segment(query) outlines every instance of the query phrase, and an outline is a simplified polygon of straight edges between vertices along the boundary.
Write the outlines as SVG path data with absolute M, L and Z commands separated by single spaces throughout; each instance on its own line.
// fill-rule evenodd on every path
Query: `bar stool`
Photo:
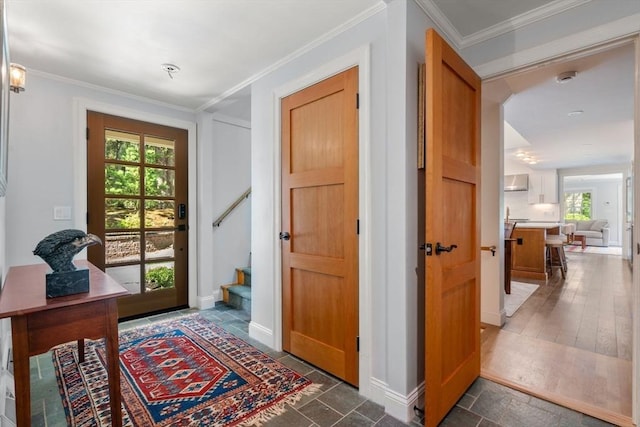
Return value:
M 565 279 L 567 270 L 566 259 L 564 249 L 564 239 L 559 236 L 550 236 L 545 240 L 546 250 L 546 259 L 549 272 L 550 270 L 550 275 L 552 275 L 554 266 L 560 267 L 561 272 L 563 279 Z M 554 251 L 555 249 L 555 254 L 558 260 L 558 264 L 553 265 Z

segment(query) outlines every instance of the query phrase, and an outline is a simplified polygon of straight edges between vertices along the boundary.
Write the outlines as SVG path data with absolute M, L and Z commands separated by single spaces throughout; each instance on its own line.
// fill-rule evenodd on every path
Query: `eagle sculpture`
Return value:
M 66 229 L 50 234 L 39 242 L 33 252 L 36 255 L 42 258 L 52 269 L 54 273 L 63 272 L 75 271 L 76 267 L 72 261 L 74 256 L 86 247 L 96 244 L 102 244 L 101 239 L 97 236 L 75 229 Z

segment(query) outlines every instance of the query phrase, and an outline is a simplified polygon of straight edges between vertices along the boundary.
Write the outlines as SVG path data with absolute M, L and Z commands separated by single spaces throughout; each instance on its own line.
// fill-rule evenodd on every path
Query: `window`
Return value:
M 588 220 L 592 218 L 592 197 L 591 192 L 564 192 L 565 207 L 564 218 L 566 220 Z

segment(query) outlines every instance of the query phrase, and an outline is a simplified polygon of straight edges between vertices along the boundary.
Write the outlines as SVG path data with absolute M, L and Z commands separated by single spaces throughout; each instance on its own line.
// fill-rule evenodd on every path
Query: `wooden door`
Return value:
M 282 177 L 282 234 L 283 346 L 285 350 L 354 385 L 358 385 L 358 222 L 358 123 L 357 104 L 358 68 L 353 68 L 285 98 L 281 101 Z
M 435 31 L 430 28 L 426 36 L 426 201 L 426 241 L 432 248 L 426 247 L 426 330 L 425 349 L 426 367 L 425 426 L 436 426 L 479 375 L 480 369 L 480 124 L 480 79 L 473 71 Z M 450 252 L 438 251 L 438 244 Z
M 95 245 L 88 249 L 88 259 L 130 291 L 131 295 L 118 299 L 119 317 L 131 317 L 186 306 L 188 301 L 188 215 L 187 131 L 88 111 L 88 217 L 88 230 L 102 239 L 103 246 Z

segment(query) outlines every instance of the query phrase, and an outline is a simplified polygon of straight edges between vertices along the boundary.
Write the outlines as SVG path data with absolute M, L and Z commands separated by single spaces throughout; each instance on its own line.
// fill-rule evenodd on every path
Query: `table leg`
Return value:
M 78 355 L 79 363 L 83 363 L 85 360 L 85 352 L 84 339 L 78 339 L 77 342 Z
M 16 316 L 11 319 L 12 329 L 12 333 L 13 355 L 16 411 L 16 419 L 18 427 L 31 427 L 30 388 L 29 344 L 27 326 L 28 322 L 26 316 Z
M 106 346 L 108 365 L 108 371 L 110 395 L 110 403 L 112 426 L 117 427 L 122 427 L 121 397 L 120 382 L 119 352 L 118 335 L 118 325 L 117 321 L 118 315 L 117 304 L 115 299 L 107 300 L 106 315 Z
M 583 251 L 586 247 L 586 238 L 587 237 L 583 236 L 581 242 L 582 249 Z

